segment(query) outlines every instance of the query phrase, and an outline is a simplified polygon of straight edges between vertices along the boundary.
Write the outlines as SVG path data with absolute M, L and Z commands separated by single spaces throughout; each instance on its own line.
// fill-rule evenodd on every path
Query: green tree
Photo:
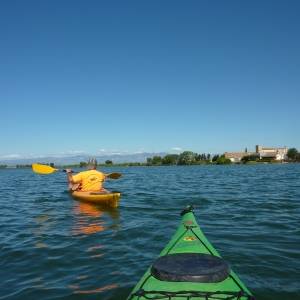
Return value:
M 152 159 L 152 164 L 155 165 L 160 165 L 162 163 L 162 159 L 161 156 L 154 156 Z
M 216 161 L 216 164 L 231 164 L 231 160 L 227 158 L 225 158 L 225 155 L 220 156 Z
M 152 158 L 147 158 L 147 163 L 145 163 L 149 166 L 150 166 L 154 163 L 152 163 Z
M 260 158 L 259 157 L 257 154 L 253 154 L 251 155 L 247 155 L 243 157 L 242 157 L 241 161 L 244 163 L 246 163 L 250 161 L 256 161 Z
M 80 168 L 86 167 L 87 165 L 87 163 L 86 162 L 82 162 L 82 160 L 79 164 Z
M 289 150 L 288 148 L 287 157 L 292 160 L 296 160 L 298 155 L 298 150 L 295 148 L 290 148 Z
M 202 157 L 201 154 L 195 153 L 195 161 L 197 162 L 201 161 Z
M 165 165 L 173 165 L 177 164 L 178 159 L 179 155 L 175 154 L 169 154 L 165 156 L 162 159 L 162 164 Z
M 193 164 L 196 160 L 196 158 L 197 154 L 191 151 L 185 151 L 183 152 L 179 155 L 178 162 L 179 165 L 188 165 Z
M 113 164 L 112 160 L 106 160 L 105 163 L 107 165 L 112 165 Z
M 213 156 L 212 161 L 215 162 L 217 161 L 220 156 L 220 155 L 217 154 Z
M 205 153 L 201 153 L 203 154 L 196 154 L 195 156 L 195 160 L 198 161 L 206 161 L 207 159 L 207 157 Z

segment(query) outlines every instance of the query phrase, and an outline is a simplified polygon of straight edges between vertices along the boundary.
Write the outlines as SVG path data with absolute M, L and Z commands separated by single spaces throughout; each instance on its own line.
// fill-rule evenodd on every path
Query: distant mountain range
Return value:
M 160 156 L 164 156 L 168 153 L 163 152 L 155 153 L 141 152 L 143 153 L 123 154 L 115 154 L 95 155 L 91 155 L 85 154 L 65 156 L 61 157 L 57 156 L 53 156 L 22 158 L 0 159 L 0 164 L 4 164 L 10 166 L 22 164 L 22 165 L 31 164 L 36 162 L 41 163 L 53 163 L 56 165 L 74 164 L 78 164 L 83 161 L 86 162 L 91 157 L 95 157 L 99 163 L 105 163 L 106 160 L 110 160 L 114 163 L 146 162 L 147 158 L 152 157 L 157 155 Z

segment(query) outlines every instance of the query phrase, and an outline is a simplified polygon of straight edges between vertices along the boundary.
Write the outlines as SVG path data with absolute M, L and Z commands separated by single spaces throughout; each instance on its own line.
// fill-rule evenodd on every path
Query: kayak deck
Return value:
M 195 220 L 192 210 L 183 211 L 182 221 L 176 232 L 170 241 L 160 254 L 159 258 L 147 271 L 138 283 L 128 298 L 128 300 L 161 299 L 175 299 L 181 300 L 185 299 L 194 300 L 211 300 L 215 299 L 246 300 L 254 299 L 250 292 L 239 279 L 237 275 L 232 270 L 228 269 L 228 274 L 224 273 L 227 265 L 225 262 L 219 265 L 220 269 L 214 268 L 206 258 L 210 258 L 215 262 L 219 263 L 222 259 L 218 253 L 206 238 Z M 158 273 L 156 269 L 156 264 L 160 264 L 161 257 L 168 262 L 158 267 L 159 271 Z M 179 254 L 186 255 L 188 259 L 185 258 L 178 261 L 177 258 L 182 256 Z M 194 278 L 189 275 L 198 275 Z M 193 256 L 197 259 L 191 260 Z M 201 273 L 196 274 L 200 269 Z M 170 263 L 174 259 L 174 264 Z M 186 275 L 181 273 L 186 271 Z M 196 266 L 200 261 L 200 265 Z M 207 273 L 205 269 L 207 266 Z M 209 275 L 209 268 L 211 272 Z M 161 274 L 157 275 L 160 271 Z
M 81 201 L 97 204 L 110 207 L 117 208 L 119 203 L 119 201 L 121 194 L 118 192 L 107 192 L 109 193 L 101 192 L 87 192 L 75 191 L 71 193 L 71 194 L 74 199 Z

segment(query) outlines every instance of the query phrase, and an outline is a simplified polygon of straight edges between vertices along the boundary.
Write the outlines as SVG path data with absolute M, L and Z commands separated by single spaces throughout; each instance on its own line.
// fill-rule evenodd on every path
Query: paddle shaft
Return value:
M 36 164 L 32 164 L 32 170 L 37 173 L 40 174 L 51 174 L 58 171 L 73 173 L 73 172 L 75 172 L 70 169 L 60 169 L 54 168 L 48 165 Z M 105 174 L 106 177 L 113 179 L 119 179 L 117 178 L 121 177 L 121 173 L 108 173 L 110 174 Z

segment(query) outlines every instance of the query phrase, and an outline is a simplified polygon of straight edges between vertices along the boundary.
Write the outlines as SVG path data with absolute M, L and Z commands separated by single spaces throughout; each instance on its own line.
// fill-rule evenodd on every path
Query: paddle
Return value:
M 105 176 L 111 179 L 117 179 L 121 177 L 122 175 L 123 174 L 119 173 L 114 172 L 114 173 L 105 174 L 107 175 Z
M 65 170 L 54 168 L 50 166 L 46 165 L 38 164 L 32 164 L 32 169 L 35 173 L 47 175 L 47 174 L 51 174 L 57 171 L 61 171 L 65 172 Z M 109 173 L 111 174 L 106 174 L 106 177 L 113 179 L 117 179 L 121 177 L 123 175 L 120 173 Z

